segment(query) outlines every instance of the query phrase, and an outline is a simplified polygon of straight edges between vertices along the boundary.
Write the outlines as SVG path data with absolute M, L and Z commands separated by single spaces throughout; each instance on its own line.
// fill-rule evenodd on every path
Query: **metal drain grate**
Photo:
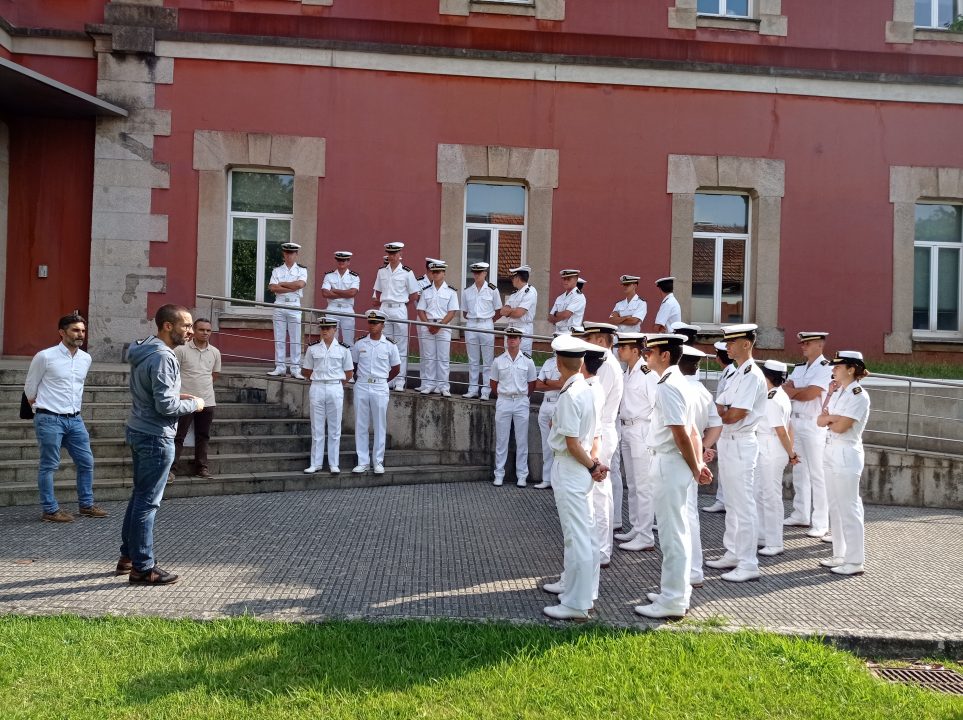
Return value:
M 871 666 L 870 669 L 881 678 L 894 682 L 915 685 L 927 689 L 943 693 L 963 696 L 963 675 L 940 666 L 922 666 L 900 667 Z

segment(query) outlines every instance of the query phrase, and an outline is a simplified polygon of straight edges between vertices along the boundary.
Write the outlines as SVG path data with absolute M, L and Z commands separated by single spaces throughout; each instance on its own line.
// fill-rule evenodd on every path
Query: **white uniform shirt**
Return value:
M 808 366 L 804 363 L 795 366 L 787 380 L 792 380 L 797 389 L 801 389 L 805 387 L 816 386 L 820 387 L 823 391 L 818 398 L 807 401 L 791 400 L 792 413 L 797 413 L 813 419 L 821 413 L 822 406 L 832 378 L 832 367 L 822 355 Z
M 655 324 L 664 326 L 669 331 L 673 323 L 682 321 L 681 308 L 673 293 L 670 293 L 663 298 L 655 320 Z
M 450 311 L 458 311 L 459 307 L 457 293 L 444 281 L 439 289 L 433 284 L 423 290 L 417 304 L 417 309 L 425 312 L 429 320 L 435 321 L 440 320 Z
M 763 433 L 770 433 L 781 427 L 788 429 L 791 413 L 791 404 L 787 394 L 779 387 L 768 391 L 765 411 L 761 417 L 756 432 Z
M 579 438 L 579 443 L 586 453 L 590 453 L 595 435 L 596 415 L 593 391 L 581 374 L 575 374 L 566 381 L 560 392 L 559 400 L 552 418 L 552 423 L 547 441 L 554 452 L 567 452 L 566 437 Z
M 724 425 L 723 436 L 730 436 L 736 433 L 755 431 L 761 417 L 764 413 L 767 400 L 767 386 L 763 372 L 750 357 L 742 365 L 738 367 L 727 385 L 722 397 L 718 399 L 719 404 L 747 410 L 747 415 L 738 422 Z
M 57 414 L 71 414 L 80 412 L 82 403 L 85 379 L 92 362 L 91 356 L 80 348 L 72 355 L 62 342 L 36 354 L 31 361 L 27 375 L 24 390 L 28 398 L 35 398 L 34 408 L 41 408 Z
M 514 309 L 522 307 L 527 311 L 521 317 L 509 319 L 509 322 L 523 325 L 533 325 L 537 302 L 537 292 L 535 288 L 528 284 L 526 285 L 509 296 L 506 300 L 506 304 Z
M 490 379 L 498 383 L 497 391 L 499 396 L 506 395 L 523 394 L 528 395 L 528 383 L 536 381 L 536 370 L 533 360 L 520 350 L 513 360 L 508 350 L 494 359 L 490 373 Z
M 205 349 L 198 349 L 193 339 L 182 345 L 174 348 L 174 353 L 180 365 L 181 379 L 181 392 L 200 397 L 204 400 L 206 407 L 214 407 L 217 403 L 213 383 L 213 373 L 221 372 L 221 352 L 209 343 Z
M 619 332 L 641 332 L 641 325 L 645 318 L 647 313 L 647 303 L 636 294 L 629 300 L 622 300 L 616 303 L 612 312 L 618 312 L 621 317 L 635 317 L 639 319 L 639 323 L 635 324 L 619 324 Z
M 302 365 L 303 369 L 312 370 L 311 381 L 345 381 L 345 372 L 353 370 L 353 357 L 350 349 L 333 339 L 330 347 L 322 340 L 308 347 Z
M 556 381 L 560 380 L 561 376 L 557 366 L 557 358 L 553 355 L 544 362 L 537 375 L 537 379 L 543 381 Z M 545 390 L 543 396 L 543 403 L 553 403 L 557 402 L 559 395 L 559 390 Z
M 734 374 L 735 374 L 736 368 L 734 363 L 731 363 L 721 370 L 717 383 L 716 398 L 720 398 L 724 391 L 726 386 Z
M 333 270 L 326 273 L 323 279 L 322 285 L 322 289 L 333 290 L 347 290 L 356 289 L 360 290 L 360 277 L 353 271 L 347 271 L 343 275 L 336 270 Z M 354 298 L 329 298 L 327 307 L 334 308 L 353 309 L 354 305 Z
M 406 266 L 400 264 L 393 271 L 390 265 L 383 267 L 378 270 L 374 284 L 374 290 L 381 293 L 380 302 L 407 303 L 411 294 L 420 292 L 420 287 L 411 269 Z
M 359 382 L 363 382 L 370 378 L 387 380 L 388 375 L 392 367 L 400 365 L 400 356 L 396 345 L 383 336 L 377 341 L 366 335 L 357 341 L 351 348 L 352 361 L 357 365 L 357 378 Z
M 605 361 L 598 371 L 597 377 L 604 394 L 604 404 L 600 418 L 603 428 L 614 428 L 619 414 L 619 410 L 624 390 L 624 374 L 618 361 L 610 352 L 606 352 Z
M 659 379 L 658 375 L 649 369 L 645 363 L 644 359 L 640 358 L 635 365 L 624 373 L 624 386 L 619 415 L 621 419 L 626 421 L 641 420 L 646 424 L 650 423 L 655 397 L 655 389 Z
M 682 426 L 687 428 L 691 426 L 693 414 L 690 385 L 676 365 L 666 369 L 657 383 L 655 402 L 647 442 L 649 448 L 658 453 L 680 453 L 673 436 L 670 426 Z
M 601 436 L 603 429 L 602 422 L 603 408 L 605 404 L 606 398 L 605 392 L 601 382 L 596 374 L 596 376 L 585 378 L 592 391 L 593 399 L 593 403 L 595 410 L 595 425 L 594 436 L 597 437 Z
M 712 428 L 722 426 L 722 421 L 719 415 L 712 395 L 705 387 L 696 375 L 686 377 L 691 386 L 691 398 L 693 402 L 693 415 L 692 420 L 700 436 L 703 436 L 707 428 Z
M 835 433 L 830 429 L 827 434 L 830 442 L 842 442 L 862 450 L 862 434 L 869 418 L 871 402 L 868 394 L 858 381 L 854 381 L 847 388 L 838 390 L 831 397 L 828 409 L 829 414 L 852 418 L 855 422 L 845 433 Z
M 289 267 L 285 263 L 273 269 L 269 282 L 269 284 L 275 284 L 300 281 L 307 282 L 308 274 L 306 268 L 296 263 L 291 267 Z M 299 306 L 303 295 L 303 288 L 297 290 L 279 293 L 275 293 L 275 304 Z
M 473 283 L 462 290 L 462 306 L 468 319 L 477 320 L 489 320 L 493 318 L 497 309 L 501 307 L 501 299 L 496 286 L 491 283 L 484 283 L 480 289 Z
M 582 326 L 586 304 L 586 299 L 584 295 L 576 289 L 571 290 L 558 296 L 552 308 L 551 313 L 553 314 L 564 311 L 569 311 L 574 313 L 566 319 L 555 322 L 555 328 L 556 332 L 569 332 L 573 326 Z

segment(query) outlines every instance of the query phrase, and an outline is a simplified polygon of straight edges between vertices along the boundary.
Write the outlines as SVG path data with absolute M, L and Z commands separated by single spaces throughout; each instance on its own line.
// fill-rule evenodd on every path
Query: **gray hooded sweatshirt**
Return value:
M 174 353 L 161 339 L 151 336 L 132 345 L 129 350 L 129 359 L 131 370 L 129 385 L 133 403 L 127 425 L 130 429 L 151 435 L 169 438 L 175 438 L 178 417 L 197 411 L 197 402 L 193 399 L 180 400 L 181 383 L 179 365 Z

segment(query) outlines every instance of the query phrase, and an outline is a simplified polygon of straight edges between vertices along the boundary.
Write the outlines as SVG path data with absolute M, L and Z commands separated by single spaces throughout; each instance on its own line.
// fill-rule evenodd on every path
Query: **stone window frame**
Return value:
M 676 29 L 687 29 L 712 28 L 748 31 L 768 36 L 788 36 L 788 16 L 782 14 L 782 0 L 751 0 L 751 18 L 727 18 L 714 16 L 700 15 L 697 9 L 697 0 L 675 0 L 668 10 L 668 27 Z
M 887 22 L 885 28 L 885 39 L 887 43 L 902 44 L 911 44 L 917 41 L 938 41 L 963 43 L 963 33 L 934 28 L 918 28 L 915 24 L 915 0 L 893 0 L 893 20 Z M 963 13 L 963 6 L 959 6 L 959 10 Z
M 913 331 L 912 324 L 914 277 L 915 219 L 915 206 L 920 201 L 942 201 L 955 204 L 963 203 L 963 168 L 942 167 L 890 166 L 890 201 L 893 205 L 893 263 L 892 332 L 886 335 L 884 341 L 884 352 L 891 354 L 908 354 L 916 350 L 939 350 L 941 345 L 949 345 L 956 349 L 963 343 L 963 337 L 935 336 L 925 331 Z
M 227 287 L 227 233 L 229 172 L 233 169 L 258 169 L 294 172 L 294 216 L 291 227 L 291 237 L 303 245 L 298 260 L 311 271 L 316 263 L 319 179 L 325 177 L 326 138 L 207 130 L 198 130 L 194 132 L 193 167 L 198 173 L 198 195 L 196 292 L 226 297 Z M 233 307 L 218 302 L 214 320 L 216 330 L 221 320 L 228 319 L 236 327 L 267 327 L 271 320 L 251 307 Z M 313 306 L 315 283 L 311 282 L 309 274 L 309 282 L 304 291 L 303 305 Z M 195 298 L 195 308 L 210 307 L 210 300 Z
M 676 277 L 675 294 L 682 308 L 683 318 L 688 317 L 691 309 L 693 235 L 695 194 L 705 191 L 729 191 L 749 194 L 750 199 L 750 234 L 747 319 L 759 325 L 757 346 L 766 349 L 784 349 L 784 329 L 778 325 L 779 269 L 781 231 L 781 206 L 785 191 L 785 161 L 781 159 L 725 156 L 672 155 L 668 155 L 667 192 L 672 198 L 670 274 Z M 703 325 L 704 330 L 715 329 L 716 325 Z
M 539 20 L 562 21 L 565 17 L 565 0 L 529 0 L 522 2 L 511 0 L 439 0 L 439 14 L 465 16 L 478 13 L 497 14 L 533 17 Z
M 558 185 L 559 150 L 555 149 L 526 148 L 490 145 L 439 144 L 437 150 L 437 182 L 441 185 L 440 256 L 448 261 L 448 277 L 461 279 L 465 274 L 463 269 L 466 187 L 469 180 L 492 180 L 521 183 L 527 188 L 526 240 L 525 257 L 532 270 L 529 281 L 542 298 L 547 298 L 550 288 L 552 219 L 553 194 Z M 551 327 L 536 307 L 535 334 L 551 335 Z M 544 299 L 538 304 L 544 307 Z

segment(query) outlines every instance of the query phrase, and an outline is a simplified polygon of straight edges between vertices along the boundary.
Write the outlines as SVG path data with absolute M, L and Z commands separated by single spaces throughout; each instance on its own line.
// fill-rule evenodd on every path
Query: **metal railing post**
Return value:
M 912 396 L 912 379 L 908 379 L 907 401 L 905 437 L 904 450 L 908 451 L 909 447 L 910 427 L 911 408 Z

